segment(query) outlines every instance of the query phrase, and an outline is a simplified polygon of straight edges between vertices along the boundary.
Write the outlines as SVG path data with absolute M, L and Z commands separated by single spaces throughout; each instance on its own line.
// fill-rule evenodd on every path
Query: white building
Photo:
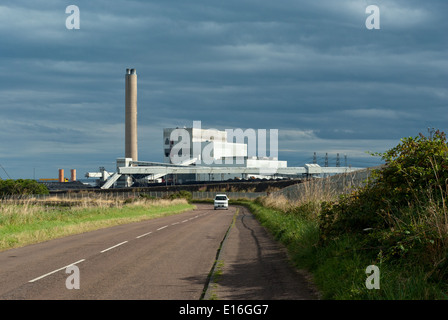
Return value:
M 250 177 L 228 173 L 214 174 L 184 174 L 176 176 L 171 176 L 167 179 L 173 181 L 180 183 L 188 181 L 223 181 L 236 178 L 247 179 L 252 177 L 257 178 L 271 178 L 273 169 L 287 167 L 287 161 L 280 161 L 275 157 L 261 157 L 248 155 L 248 144 L 239 142 L 229 142 L 227 132 L 214 129 L 205 129 L 193 127 L 191 128 L 164 128 L 163 133 L 164 163 L 175 164 L 190 162 L 197 166 L 220 167 L 239 167 L 262 168 L 265 175 L 253 176 Z

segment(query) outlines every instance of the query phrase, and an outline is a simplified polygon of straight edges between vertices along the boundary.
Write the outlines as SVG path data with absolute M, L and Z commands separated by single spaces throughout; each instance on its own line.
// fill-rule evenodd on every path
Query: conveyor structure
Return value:
M 331 175 L 335 174 L 348 173 L 363 169 L 364 168 L 342 167 L 322 167 L 316 164 L 307 164 L 303 167 L 286 167 L 274 168 L 242 167 L 198 166 L 194 165 L 195 159 L 192 159 L 185 163 L 179 164 L 171 164 L 154 162 L 136 161 L 129 159 L 117 159 L 117 172 L 111 174 L 107 172 L 107 177 L 104 184 L 100 187 L 103 189 L 108 189 L 114 185 L 122 176 L 147 176 L 153 179 L 161 178 L 167 175 L 176 174 L 234 174 L 248 177 L 251 175 L 269 175 L 277 177 L 294 177 Z M 85 177 L 95 177 L 104 176 L 104 169 L 102 174 L 97 172 L 88 172 Z

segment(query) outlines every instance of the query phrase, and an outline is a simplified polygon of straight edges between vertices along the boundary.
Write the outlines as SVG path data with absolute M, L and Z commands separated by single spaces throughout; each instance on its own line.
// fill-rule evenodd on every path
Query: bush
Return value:
M 151 196 L 147 194 L 141 193 L 139 196 L 139 197 L 144 199 L 147 200 L 153 200 L 158 199 L 154 196 Z
M 334 240 L 346 234 L 361 235 L 366 247 L 376 248 L 377 252 L 381 250 L 387 258 L 411 258 L 430 266 L 437 266 L 446 260 L 448 245 L 448 213 L 446 208 L 448 172 L 448 150 L 446 135 L 438 130 L 433 137 L 426 137 L 421 134 L 416 137 L 405 138 L 395 147 L 381 155 L 385 163 L 384 167 L 374 172 L 374 179 L 364 187 L 359 189 L 348 195 L 340 196 L 337 202 L 324 203 L 319 217 L 320 243 L 323 244 L 330 240 Z
M 183 198 L 187 200 L 189 202 L 191 202 L 192 198 L 192 193 L 188 191 L 184 190 L 182 190 L 175 193 L 169 195 L 168 198 L 170 199 L 174 199 Z
M 378 172 L 378 188 L 383 192 L 387 192 L 389 199 L 390 207 L 399 207 L 420 201 L 421 204 L 428 204 L 421 201 L 436 201 L 436 203 L 441 204 L 445 195 L 439 191 L 445 191 L 446 183 L 448 176 L 448 148 L 445 133 L 437 131 L 434 136 L 430 138 L 426 137 L 421 134 L 418 137 L 402 139 L 400 144 L 394 148 L 384 153 L 382 156 L 386 163 L 386 167 L 382 170 Z
M 0 196 L 9 195 L 19 195 L 42 194 L 50 194 L 46 186 L 37 182 L 37 181 L 29 179 L 21 179 L 15 180 L 10 179 L 6 180 L 0 180 Z

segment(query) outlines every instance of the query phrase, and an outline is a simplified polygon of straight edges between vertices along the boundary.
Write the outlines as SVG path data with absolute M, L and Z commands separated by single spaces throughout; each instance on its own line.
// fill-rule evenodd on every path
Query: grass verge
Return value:
M 134 201 L 121 201 L 88 203 L 82 202 L 75 205 L 48 206 L 44 203 L 38 204 L 28 201 L 13 203 L 0 202 L 0 251 L 70 235 L 77 234 L 102 228 L 166 216 L 192 209 L 196 207 L 184 199 L 177 199 L 169 200 L 165 199 L 157 200 L 142 199 Z
M 280 242 L 285 245 L 288 250 L 290 258 L 297 268 L 309 271 L 312 275 L 312 280 L 319 290 L 321 299 L 332 300 L 429 300 L 448 299 L 446 283 L 432 279 L 421 265 L 409 259 L 405 259 L 401 261 L 384 261 L 381 248 L 372 248 L 367 246 L 363 238 L 353 234 L 346 234 L 323 245 L 319 243 L 319 222 L 314 218 L 315 212 L 315 206 L 306 203 L 286 212 L 278 209 L 267 207 L 258 201 L 239 201 L 238 204 L 246 206 L 256 217 L 265 228 Z M 380 289 L 368 289 L 366 283 L 368 276 L 365 269 L 370 265 L 377 265 L 380 271 L 379 278 Z

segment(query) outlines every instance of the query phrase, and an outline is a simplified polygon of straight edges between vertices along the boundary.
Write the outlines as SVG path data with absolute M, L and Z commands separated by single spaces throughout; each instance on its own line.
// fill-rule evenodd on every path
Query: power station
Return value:
M 345 173 L 356 171 L 363 168 L 339 167 L 321 167 L 315 163 L 307 164 L 303 167 L 288 167 L 286 161 L 279 161 L 277 155 L 266 155 L 266 142 L 261 139 L 263 131 L 259 132 L 246 130 L 246 132 L 229 130 L 204 129 L 195 120 L 191 128 L 164 128 L 162 138 L 164 157 L 164 162 L 139 161 L 138 156 L 137 113 L 137 74 L 136 69 L 126 69 L 125 80 L 125 147 L 124 158 L 116 158 L 116 173 L 107 172 L 103 166 L 98 172 L 89 172 L 84 175 L 88 178 L 98 178 L 102 189 L 107 189 L 113 187 L 131 187 L 138 181 L 160 181 L 160 179 L 170 180 L 176 183 L 183 183 L 195 181 L 223 181 L 231 179 L 301 177 L 305 176 L 310 177 L 330 174 Z M 277 136 L 271 132 L 270 140 L 271 148 Z

